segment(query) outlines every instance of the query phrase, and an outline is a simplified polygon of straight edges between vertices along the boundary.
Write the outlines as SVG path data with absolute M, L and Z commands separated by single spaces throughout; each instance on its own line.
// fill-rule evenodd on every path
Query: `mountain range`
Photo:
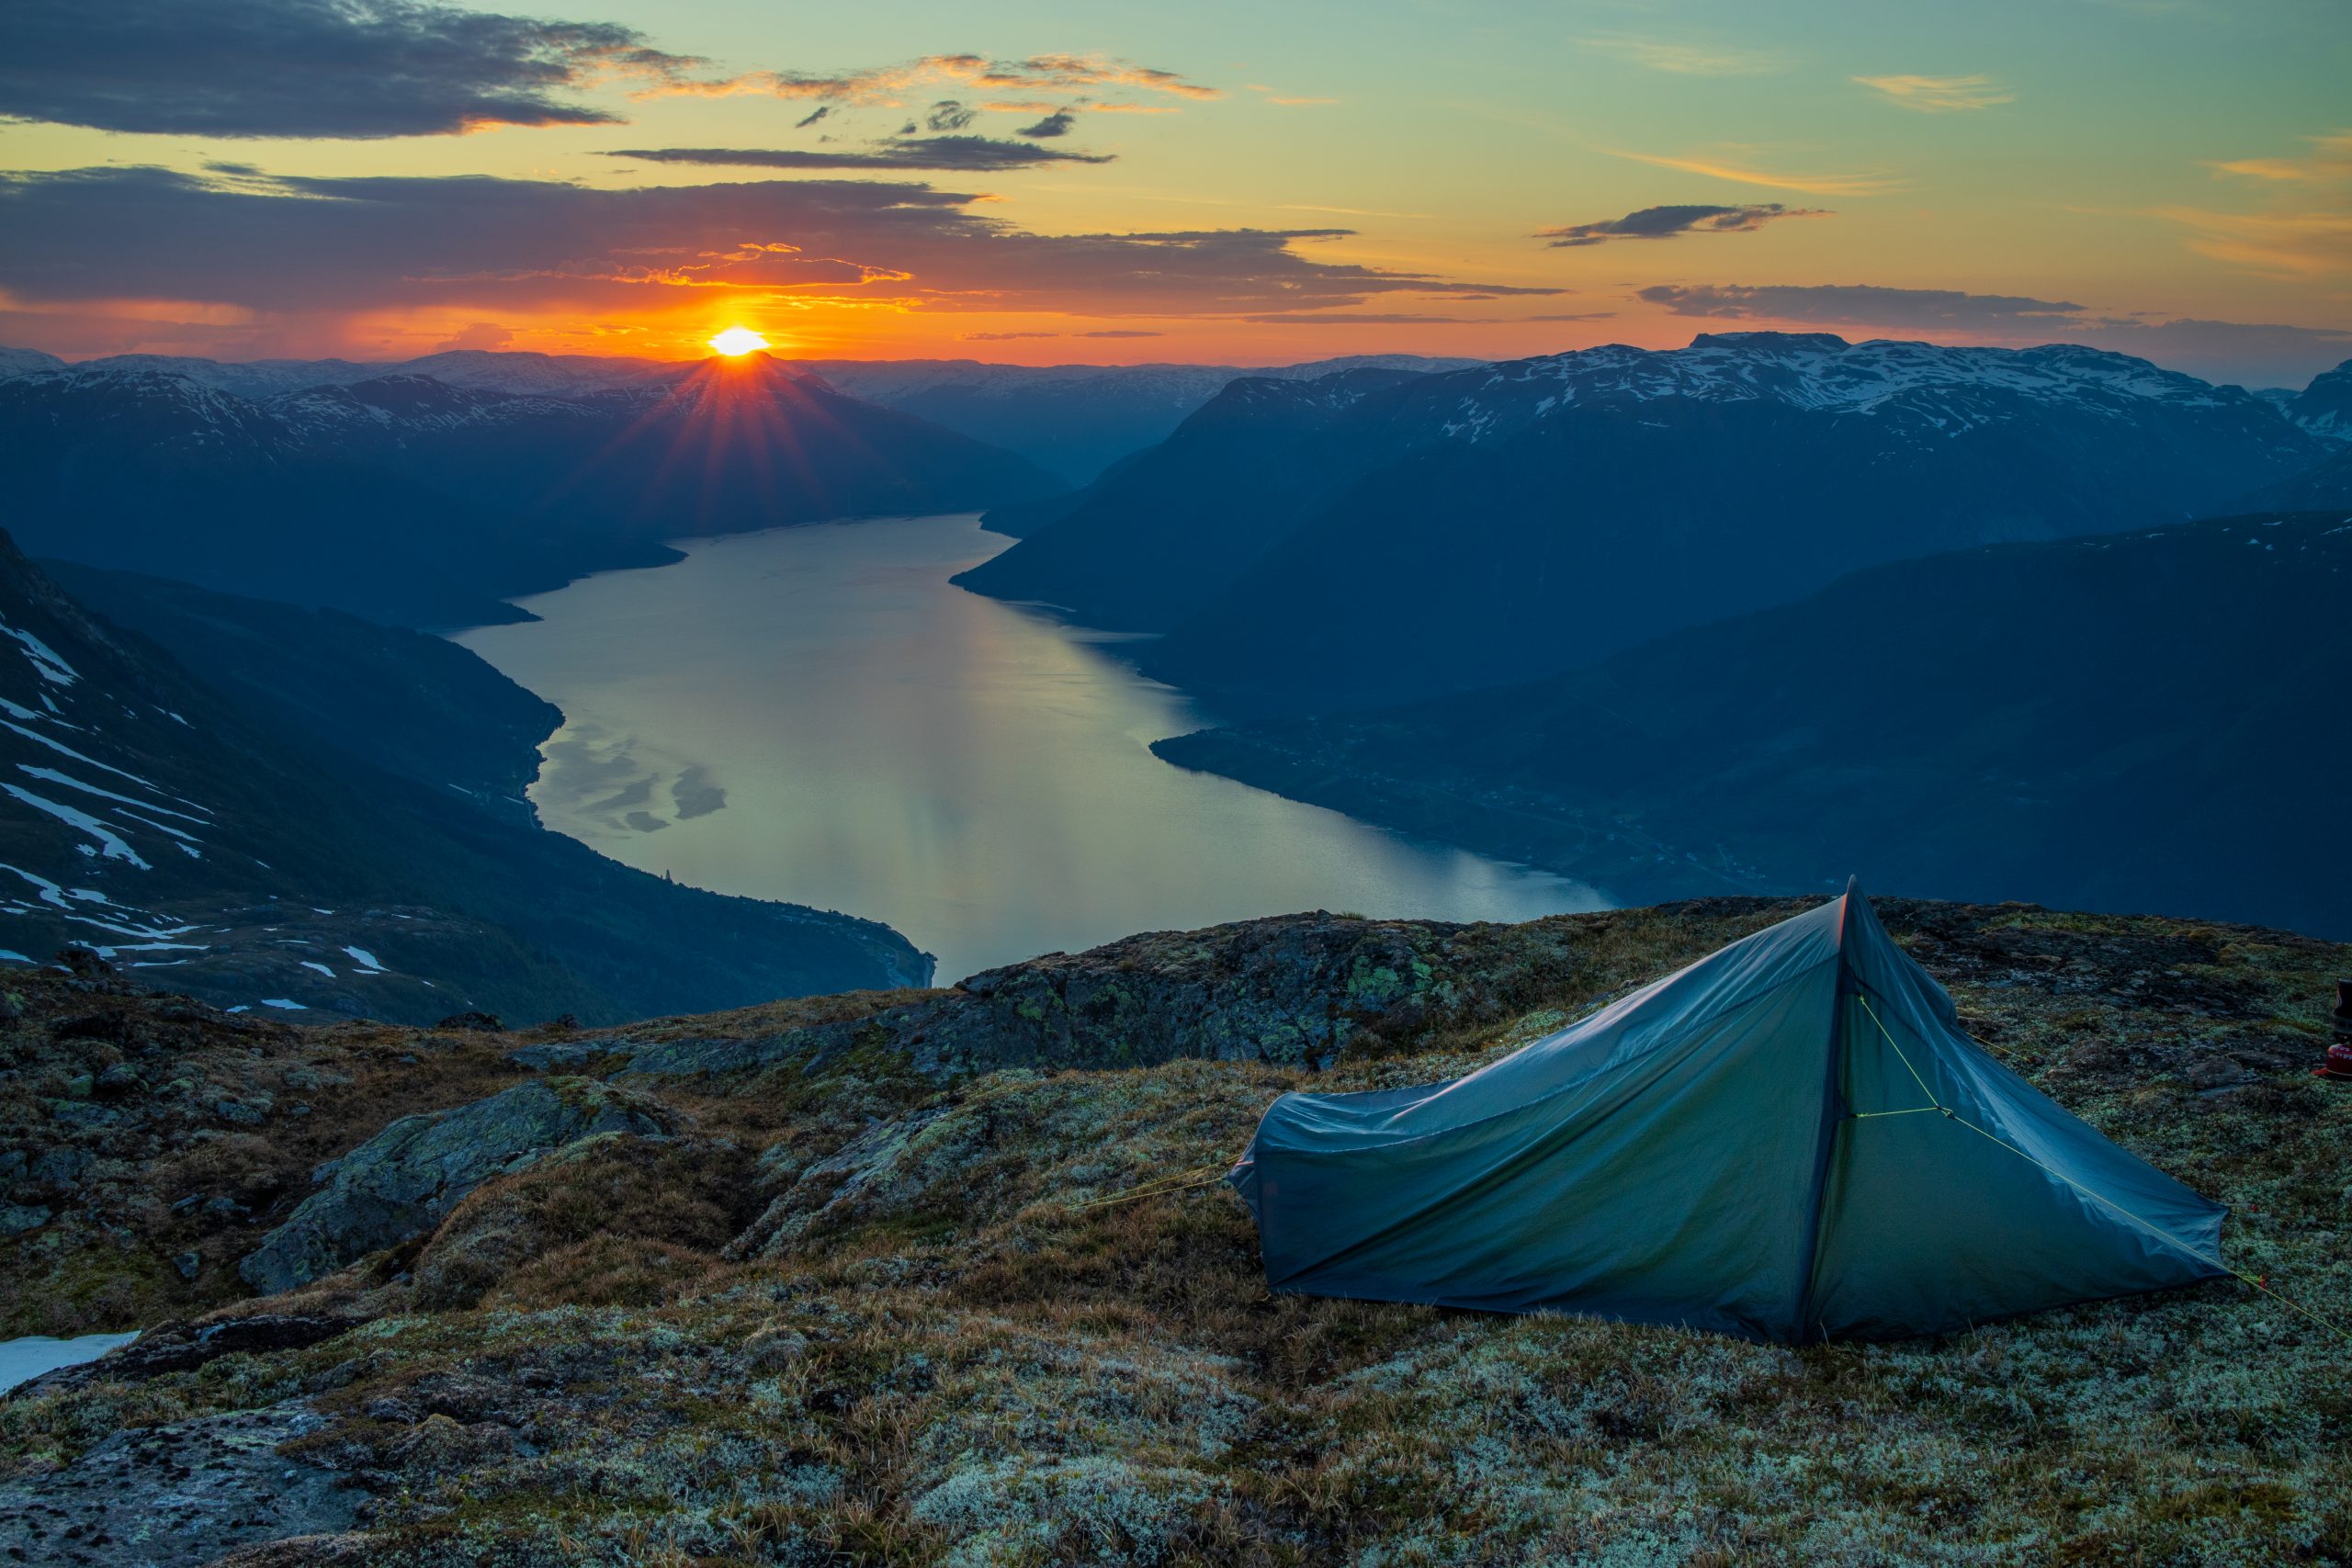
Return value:
M 2352 754 L 2341 711 L 2352 651 L 2352 510 L 2223 518 L 2087 538 L 1993 546 L 1862 570 L 1794 603 L 1670 635 L 1559 676 L 1374 712 L 1295 719 L 1175 738 L 1154 747 L 1163 758 L 1377 821 L 1586 878 L 1623 900 L 1822 886 L 1848 873 L 1941 897 L 2020 898 L 2109 911 L 2185 910 L 2352 935 L 2352 887 L 2331 869 Z
M 1072 485 L 1091 481 L 1112 460 L 1158 443 L 1231 381 L 1245 377 L 1308 380 L 1359 367 L 1441 372 L 1486 363 L 1457 357 L 1376 354 L 1268 367 L 1183 364 L 1021 366 L 965 359 L 866 360 L 834 358 L 793 360 L 795 370 L 818 377 L 843 395 L 906 413 L 1021 456 Z M 708 363 L 511 351 L 450 350 L 403 361 L 357 362 L 339 358 L 235 362 L 164 355 L 120 355 L 85 361 L 78 367 L 92 372 L 154 371 L 256 400 L 319 387 L 347 386 L 395 377 L 422 377 L 461 390 L 555 398 L 674 384 L 691 378 Z M 63 370 L 67 362 L 39 351 L 0 348 L 0 378 Z
M 888 987 L 928 979 L 930 962 L 888 927 L 823 911 L 700 892 L 626 868 L 537 825 L 519 793 L 537 770 L 537 748 L 561 715 L 452 643 L 339 614 L 222 595 L 175 582 L 66 567 L 76 592 L 105 607 L 95 615 L 0 538 L 0 938 L 17 960 L 40 962 L 73 943 L 131 973 L 229 1007 L 424 1022 L 462 1011 L 616 1020 L 849 987 Z
M 587 571 L 675 559 L 665 539 L 850 516 L 966 511 L 1051 492 L 1058 482 L 1021 458 L 915 418 L 843 396 L 819 378 L 760 355 L 618 389 L 548 391 L 475 389 L 408 373 L 265 393 L 251 374 L 244 392 L 147 365 L 75 367 L 0 378 L 0 492 L 11 497 L 11 528 L 28 551 L 299 604 L 343 608 L 388 624 L 433 626 L 511 621 L 522 614 L 499 601 L 555 587 Z
M 2324 386 L 2312 398 L 2308 429 L 2273 401 L 2110 353 L 2063 345 L 2010 351 L 1753 332 L 1702 335 L 1680 351 L 1611 346 L 1438 374 L 1354 371 L 1306 383 L 1236 380 L 1159 446 L 1120 464 L 1076 496 L 1023 507 L 1021 542 L 957 580 L 978 592 L 1056 605 L 1087 626 L 1164 634 L 1137 652 L 1144 669 L 1235 713 L 1300 712 L 1390 702 L 1561 671 L 1677 629 L 1784 603 L 1862 566 L 1972 546 L 2106 533 L 2206 514 L 2320 465 L 2338 442 Z

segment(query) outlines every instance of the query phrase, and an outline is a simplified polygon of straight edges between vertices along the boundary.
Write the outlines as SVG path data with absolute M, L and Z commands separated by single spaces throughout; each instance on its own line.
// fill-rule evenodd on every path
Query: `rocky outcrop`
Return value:
M 57 1472 L 0 1482 L 0 1560 L 44 1563 L 107 1565 L 110 1568 L 197 1568 L 244 1545 L 303 1535 L 345 1531 L 354 1524 L 361 1496 L 336 1472 L 279 1451 L 280 1446 L 325 1427 L 327 1419 L 300 1401 L 252 1410 L 118 1431 Z
M 460 1108 L 404 1117 L 319 1173 L 326 1183 L 239 1265 L 243 1278 L 261 1292 L 276 1293 L 312 1281 L 368 1254 L 424 1235 L 482 1181 L 580 1139 L 605 1133 L 655 1134 L 668 1131 L 675 1119 L 661 1106 L 590 1079 L 557 1078 L 525 1084 Z
M 1148 1066 L 1184 1058 L 1326 1067 L 1365 1032 L 1408 1037 L 1445 1020 L 1491 1017 L 1520 978 L 1557 968 L 1572 940 L 1572 928 L 1466 926 L 1427 920 L 1373 920 L 1317 911 L 1182 932 L 1148 932 L 1076 954 L 1056 953 L 973 976 L 950 990 L 861 1016 L 778 1031 L 639 1040 L 625 1030 L 592 1040 L 523 1046 L 509 1055 L 516 1064 L 542 1070 L 605 1071 L 618 1077 L 736 1074 L 797 1061 L 815 1070 L 863 1049 L 901 1054 L 922 1073 L 944 1080 L 1016 1065 L 1051 1069 Z

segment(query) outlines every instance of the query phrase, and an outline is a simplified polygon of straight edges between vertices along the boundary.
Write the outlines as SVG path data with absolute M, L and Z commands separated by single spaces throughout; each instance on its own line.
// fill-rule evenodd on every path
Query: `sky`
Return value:
M 1457 0 L 811 6 L 768 0 L 553 0 L 536 16 L 410 0 L 7 0 L 0 28 L 0 342 L 79 358 L 120 352 L 397 360 L 452 347 L 694 357 L 717 330 L 743 324 L 793 356 L 1265 364 L 1389 351 L 1509 358 L 1611 342 L 1673 347 L 1700 332 L 1778 329 L 1982 344 L 2087 343 L 2245 386 L 2298 385 L 2352 355 L 2352 19 L 2342 0 L 1973 0 L 1971 4 Z

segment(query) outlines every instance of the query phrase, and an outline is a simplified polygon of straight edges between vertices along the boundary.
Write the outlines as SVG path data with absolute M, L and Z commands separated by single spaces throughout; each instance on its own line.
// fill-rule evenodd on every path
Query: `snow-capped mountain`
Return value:
M 2282 407 L 2286 416 L 2307 433 L 2335 446 L 2352 446 L 2352 359 L 2314 378 L 2304 390 L 2294 396 Z
M 1766 401 L 1801 410 L 1869 416 L 1924 436 L 1948 436 L 2008 418 L 2083 415 L 2130 423 L 2161 409 L 2238 417 L 2255 431 L 2276 425 L 2276 407 L 2237 388 L 2220 388 L 2138 358 L 2077 345 L 2053 344 L 2019 350 L 1882 340 L 1852 344 L 1830 333 L 1700 333 L 1687 348 L 1658 351 L 1611 344 L 1431 378 L 1396 401 L 1394 425 L 1412 434 L 1426 420 L 1446 439 L 1492 444 L 1567 408 L 1679 399 L 1713 402 Z
M 970 510 L 1052 492 L 1055 481 L 1017 457 L 905 414 L 844 397 L 817 377 L 759 356 L 623 387 L 553 393 L 454 386 L 425 375 L 379 375 L 251 397 L 151 364 L 75 366 L 0 380 L 0 491 L 13 501 L 10 526 L 35 553 L 183 579 L 224 590 L 340 608 L 396 624 L 447 626 L 514 618 L 501 599 L 552 588 L 584 571 L 670 559 L 663 539 L 847 516 Z
M 1793 598 L 1861 565 L 1987 543 L 2095 534 L 2199 515 L 2315 464 L 2325 448 L 2264 400 L 2120 355 L 2070 345 L 2013 350 L 1845 341 L 1827 334 L 1725 333 L 1666 352 L 1615 345 L 1346 389 L 1325 405 L 1271 380 L 1237 380 L 1158 448 L 1115 468 L 1049 522 L 959 581 L 983 592 L 1059 604 L 1088 624 L 1166 633 L 1137 655 L 1153 672 L 1233 703 L 1309 706 L 1385 700 L 1535 675 L 1694 623 Z

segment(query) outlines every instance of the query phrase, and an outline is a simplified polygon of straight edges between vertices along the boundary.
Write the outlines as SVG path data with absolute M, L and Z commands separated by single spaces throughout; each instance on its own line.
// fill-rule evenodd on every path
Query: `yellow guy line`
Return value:
M 2209 1257 L 2184 1241 L 1964 1117 L 1939 1102 L 1917 1110 L 1939 1110 L 1946 1118 L 1979 1134 L 2093 1200 L 2108 1207 L 2193 1258 L 2233 1276 L 2351 1345 L 2352 1333 L 2271 1288 L 2261 1280 L 2232 1266 L 2217 1256 Z M 1879 1031 L 1931 1101 L 1935 1098 L 1865 995 L 1858 990 L 1855 995 Z M 1864 1113 L 1868 1115 L 1907 1114 L 1911 1111 Z

